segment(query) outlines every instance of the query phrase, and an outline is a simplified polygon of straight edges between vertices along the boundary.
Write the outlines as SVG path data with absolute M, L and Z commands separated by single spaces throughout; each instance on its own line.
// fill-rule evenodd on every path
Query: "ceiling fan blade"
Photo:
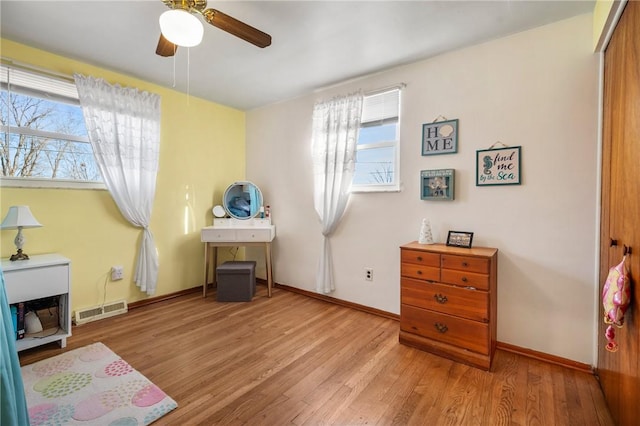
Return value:
M 219 11 L 214 9 L 205 9 L 202 13 L 208 23 L 227 32 L 240 38 L 261 48 L 271 45 L 271 36 L 249 25 Z
M 167 57 L 174 56 L 177 49 L 177 46 L 169 41 L 161 34 L 159 40 L 156 50 L 156 54 L 160 56 Z

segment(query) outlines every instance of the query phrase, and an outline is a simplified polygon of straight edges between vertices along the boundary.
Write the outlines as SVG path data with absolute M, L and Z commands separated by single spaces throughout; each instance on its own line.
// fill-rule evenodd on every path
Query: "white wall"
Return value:
M 332 239 L 336 287 L 333 297 L 399 314 L 399 245 L 417 239 L 421 218 L 429 217 L 437 240 L 443 242 L 449 229 L 475 232 L 473 245 L 499 248 L 498 289 L 498 340 L 593 365 L 594 332 L 597 310 L 595 296 L 597 181 L 597 58 L 592 53 L 592 16 L 585 15 L 372 75 L 302 97 L 251 111 L 247 115 L 247 177 L 262 188 L 266 204 L 270 204 L 278 233 L 274 245 L 274 274 L 276 282 L 311 291 L 315 289 L 314 277 L 321 244 L 320 225 L 313 208 L 310 139 L 313 102 L 360 89 L 366 91 L 403 82 L 407 85 L 402 94 L 401 159 L 401 193 L 353 194 L 347 212 Z M 486 149 L 497 141 L 522 148 L 523 183 L 519 186 L 475 187 L 475 150 Z M 421 126 L 440 116 L 459 119 L 459 151 L 452 155 L 421 156 Z M 455 202 L 432 202 L 420 200 L 419 177 L 421 169 L 456 168 Z M 374 282 L 364 281 L 364 267 L 374 268 Z

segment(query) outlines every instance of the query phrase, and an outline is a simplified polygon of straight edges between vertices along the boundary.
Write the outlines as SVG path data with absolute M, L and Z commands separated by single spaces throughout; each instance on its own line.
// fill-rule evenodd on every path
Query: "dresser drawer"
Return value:
M 490 274 L 489 265 L 489 259 L 485 258 L 451 255 L 442 255 L 441 261 L 442 263 L 442 268 L 473 272 L 483 274 Z
M 401 263 L 409 263 L 440 268 L 440 254 L 434 253 L 430 253 L 422 251 L 410 250 L 401 250 Z
M 237 230 L 237 237 L 239 241 L 254 242 L 269 242 L 273 240 L 272 231 L 273 228 L 257 228 L 252 229 L 241 229 Z
M 211 226 L 202 228 L 201 233 L 201 242 L 271 242 L 275 237 L 275 227 L 272 225 L 268 227 L 221 227 Z
M 465 287 L 471 287 L 482 290 L 489 290 L 489 276 L 487 275 L 463 271 L 446 269 L 441 269 L 441 282 L 447 283 Z
M 55 265 L 57 266 L 38 267 L 26 269 L 13 270 L 4 272 L 6 291 L 9 304 L 69 293 L 69 265 Z
M 453 345 L 475 352 L 483 354 L 489 354 L 490 347 L 489 340 L 489 324 L 464 319 L 403 304 L 401 307 L 401 330 L 435 340 Z
M 409 277 L 419 279 L 427 280 L 440 281 L 440 268 L 409 263 L 401 263 L 401 275 L 404 277 Z
M 401 280 L 401 304 L 410 305 L 444 313 L 477 321 L 489 322 L 489 294 L 483 291 L 466 289 L 437 283 L 421 281 L 403 277 Z
M 231 242 L 238 241 L 237 233 L 236 229 L 230 228 L 224 228 L 206 227 L 201 230 L 201 242 Z

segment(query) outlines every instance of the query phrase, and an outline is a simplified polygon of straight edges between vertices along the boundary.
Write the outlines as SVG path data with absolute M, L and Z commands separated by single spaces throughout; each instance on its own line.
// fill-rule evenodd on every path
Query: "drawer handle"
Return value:
M 422 275 L 422 271 L 420 270 L 418 270 L 417 273 L 418 275 Z
M 468 277 L 463 277 L 462 276 L 461 281 L 466 283 L 468 281 L 467 278 Z
M 448 301 L 447 297 L 440 294 L 434 294 L 434 297 L 438 303 L 443 304 L 444 304 Z
M 420 256 L 418 256 L 417 259 L 418 261 L 422 261 L 424 259 Z
M 464 267 L 468 267 L 469 266 L 467 262 L 462 262 L 462 266 Z
M 438 332 L 442 333 L 443 334 L 447 332 L 448 331 L 448 327 L 444 324 L 436 322 L 434 325 Z

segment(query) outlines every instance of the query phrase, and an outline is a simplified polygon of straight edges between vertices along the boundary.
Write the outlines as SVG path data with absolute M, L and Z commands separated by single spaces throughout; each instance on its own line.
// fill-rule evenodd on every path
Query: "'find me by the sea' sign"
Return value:
M 520 171 L 521 159 L 521 147 L 509 147 L 496 149 L 480 150 L 476 151 L 476 186 L 503 185 L 516 185 L 521 184 L 521 175 Z
M 458 135 L 458 119 L 454 120 L 449 120 L 423 124 L 422 153 L 423 156 L 430 155 L 457 153 Z

